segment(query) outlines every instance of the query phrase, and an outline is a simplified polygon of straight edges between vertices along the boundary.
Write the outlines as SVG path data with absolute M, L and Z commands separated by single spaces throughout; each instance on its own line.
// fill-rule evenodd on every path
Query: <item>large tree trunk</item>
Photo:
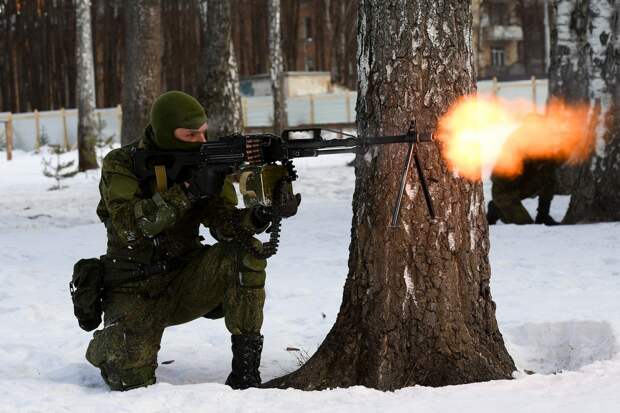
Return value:
M 559 73 L 559 82 L 566 87 L 554 95 L 561 97 L 567 97 L 571 100 L 586 101 L 590 106 L 589 130 L 593 135 L 595 146 L 591 159 L 580 167 L 573 187 L 571 201 L 564 222 L 571 224 L 585 222 L 620 221 L 620 124 L 620 118 L 618 102 L 618 73 L 620 73 L 620 26 L 617 22 L 620 11 L 620 3 L 600 0 L 576 0 L 572 1 L 558 0 L 557 8 L 558 18 L 558 31 L 568 32 L 569 38 L 578 40 L 575 48 L 571 50 L 566 59 L 567 68 Z M 562 44 L 558 41 L 556 55 L 562 52 Z M 562 12 L 566 14 L 570 13 L 571 18 L 561 20 Z M 567 91 L 567 87 L 575 87 L 574 95 Z
M 154 100 L 161 94 L 161 75 L 163 46 L 161 27 L 161 0 L 136 0 L 125 3 L 125 23 L 126 30 L 124 74 L 122 92 L 122 107 L 123 111 L 121 141 L 123 145 L 127 144 L 141 137 L 145 128 L 149 122 L 149 112 Z
M 273 100 L 273 123 L 274 133 L 278 134 L 287 127 L 287 119 L 286 100 L 284 88 L 284 83 L 283 62 L 281 45 L 280 12 L 280 0 L 269 0 L 268 4 L 269 32 L 270 77 Z
M 206 29 L 202 59 L 202 67 L 203 71 L 199 99 L 205 108 L 208 118 L 208 136 L 212 138 L 242 131 L 243 127 L 241 101 L 239 87 L 238 71 L 233 46 L 231 32 L 230 2 L 217 0 L 203 0 L 203 17 Z
M 484 217 L 482 184 L 470 182 L 449 171 L 441 158 L 438 143 L 423 143 L 418 150 L 438 214 L 436 221 L 429 219 L 416 172 L 410 169 L 398 228 L 389 228 L 390 218 L 406 153 L 406 145 L 376 148 L 356 160 L 356 185 L 353 202 L 353 216 L 348 275 L 341 308 L 335 324 L 315 355 L 299 370 L 269 384 L 273 386 L 318 389 L 359 385 L 388 390 L 414 385 L 436 386 L 510 378 L 515 366 L 506 349 L 495 318 L 495 306 L 490 293 L 490 279 L 488 226 Z M 415 120 L 420 131 L 434 131 L 438 119 L 458 97 L 475 92 L 475 75 L 471 46 L 471 18 L 469 2 L 454 0 L 430 0 L 385 2 L 381 0 L 363 0 L 359 7 L 357 128 L 360 136 L 399 134 L 407 131 L 410 121 Z
M 83 171 L 98 168 L 95 147 L 96 142 L 95 97 L 95 86 L 92 39 L 90 0 L 77 0 L 76 4 L 77 42 L 76 40 L 77 76 L 76 86 L 78 109 L 78 131 L 77 135 L 78 149 L 78 170 Z

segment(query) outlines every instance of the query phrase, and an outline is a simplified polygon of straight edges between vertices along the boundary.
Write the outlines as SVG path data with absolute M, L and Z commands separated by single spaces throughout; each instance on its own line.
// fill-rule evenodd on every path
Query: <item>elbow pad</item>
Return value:
M 172 226 L 176 220 L 176 213 L 173 207 L 167 204 L 158 192 L 152 198 L 143 202 L 139 202 L 135 204 L 134 211 L 137 224 L 144 235 L 149 238 L 153 238 L 166 229 Z

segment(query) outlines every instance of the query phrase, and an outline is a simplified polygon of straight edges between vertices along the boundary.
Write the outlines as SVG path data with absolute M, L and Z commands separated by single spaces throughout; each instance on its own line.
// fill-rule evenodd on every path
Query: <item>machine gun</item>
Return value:
M 284 130 L 281 136 L 267 133 L 245 135 L 237 134 L 221 137 L 216 141 L 203 143 L 198 151 L 149 151 L 142 149 L 135 149 L 133 155 L 135 172 L 139 179 L 146 179 L 156 177 L 158 167 L 165 166 L 167 181 L 178 182 L 194 168 L 223 168 L 229 173 L 239 173 L 239 186 L 246 208 L 260 205 L 268 207 L 273 203 L 275 189 L 284 181 L 292 192 L 292 182 L 297 178 L 292 159 L 344 153 L 364 153 L 370 146 L 387 144 L 408 143 L 409 147 L 400 182 L 400 188 L 392 214 L 391 227 L 398 227 L 398 220 L 407 177 L 413 159 L 417 171 L 430 217 L 434 219 L 435 215 L 431 197 L 416 148 L 418 142 L 432 142 L 432 133 L 418 133 L 413 122 L 408 132 L 402 135 L 375 137 L 359 137 L 341 132 L 323 128 L 291 129 Z M 263 254 L 256 251 L 255 255 L 268 256 L 273 255 L 277 249 L 280 221 L 273 222 L 270 242 L 263 244 Z M 337 139 L 324 139 L 322 135 L 324 131 L 340 134 L 345 138 Z

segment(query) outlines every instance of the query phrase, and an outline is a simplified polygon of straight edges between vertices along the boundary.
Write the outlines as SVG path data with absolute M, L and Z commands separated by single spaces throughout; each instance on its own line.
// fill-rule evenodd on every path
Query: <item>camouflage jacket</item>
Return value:
M 513 194 L 515 198 L 523 199 L 538 196 L 548 199 L 552 199 L 555 191 L 555 172 L 558 166 L 557 162 L 549 160 L 526 160 L 523 166 L 523 170 L 521 174 L 515 177 L 503 177 L 492 173 L 491 179 L 496 191 L 508 194 Z
M 258 228 L 253 221 L 249 209 L 236 209 L 238 201 L 232 181 L 227 177 L 219 197 L 192 204 L 188 198 L 180 183 L 172 183 L 166 191 L 160 194 L 166 204 L 174 210 L 175 221 L 154 238 L 147 237 L 142 231 L 137 221 L 136 210 L 141 210 L 146 218 L 154 217 L 158 207 L 153 198 L 155 191 L 155 180 L 140 181 L 133 171 L 132 148 L 155 148 L 152 137 L 152 130 L 148 127 L 142 139 L 126 146 L 113 150 L 104 158 L 103 162 L 99 187 L 101 198 L 97 208 L 97 213 L 102 222 L 106 225 L 108 238 L 107 254 L 109 258 L 146 264 L 182 257 L 202 247 L 198 230 L 201 224 L 209 228 L 212 235 L 219 240 L 230 239 L 234 234 L 232 219 L 240 221 L 241 227 L 252 233 L 262 232 L 265 228 Z

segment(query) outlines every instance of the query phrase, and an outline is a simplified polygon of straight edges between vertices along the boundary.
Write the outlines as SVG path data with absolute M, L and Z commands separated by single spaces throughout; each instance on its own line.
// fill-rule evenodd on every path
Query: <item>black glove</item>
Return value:
M 301 194 L 292 194 L 291 187 L 285 180 L 281 180 L 276 186 L 274 193 L 274 198 L 272 206 L 270 207 L 272 216 L 276 217 L 287 218 L 293 216 L 297 213 L 298 207 L 301 201 Z
M 254 208 L 252 217 L 255 223 L 259 227 L 267 224 L 272 218 L 287 218 L 293 216 L 297 213 L 298 207 L 301 201 L 301 194 L 293 194 L 289 186 L 286 181 L 282 180 L 275 186 L 273 204 L 269 207 L 265 207 L 261 206 Z
M 187 181 L 186 192 L 191 201 L 209 199 L 219 195 L 221 192 L 226 176 L 232 172 L 230 167 L 220 166 L 211 166 L 198 168 L 192 171 L 190 179 Z

